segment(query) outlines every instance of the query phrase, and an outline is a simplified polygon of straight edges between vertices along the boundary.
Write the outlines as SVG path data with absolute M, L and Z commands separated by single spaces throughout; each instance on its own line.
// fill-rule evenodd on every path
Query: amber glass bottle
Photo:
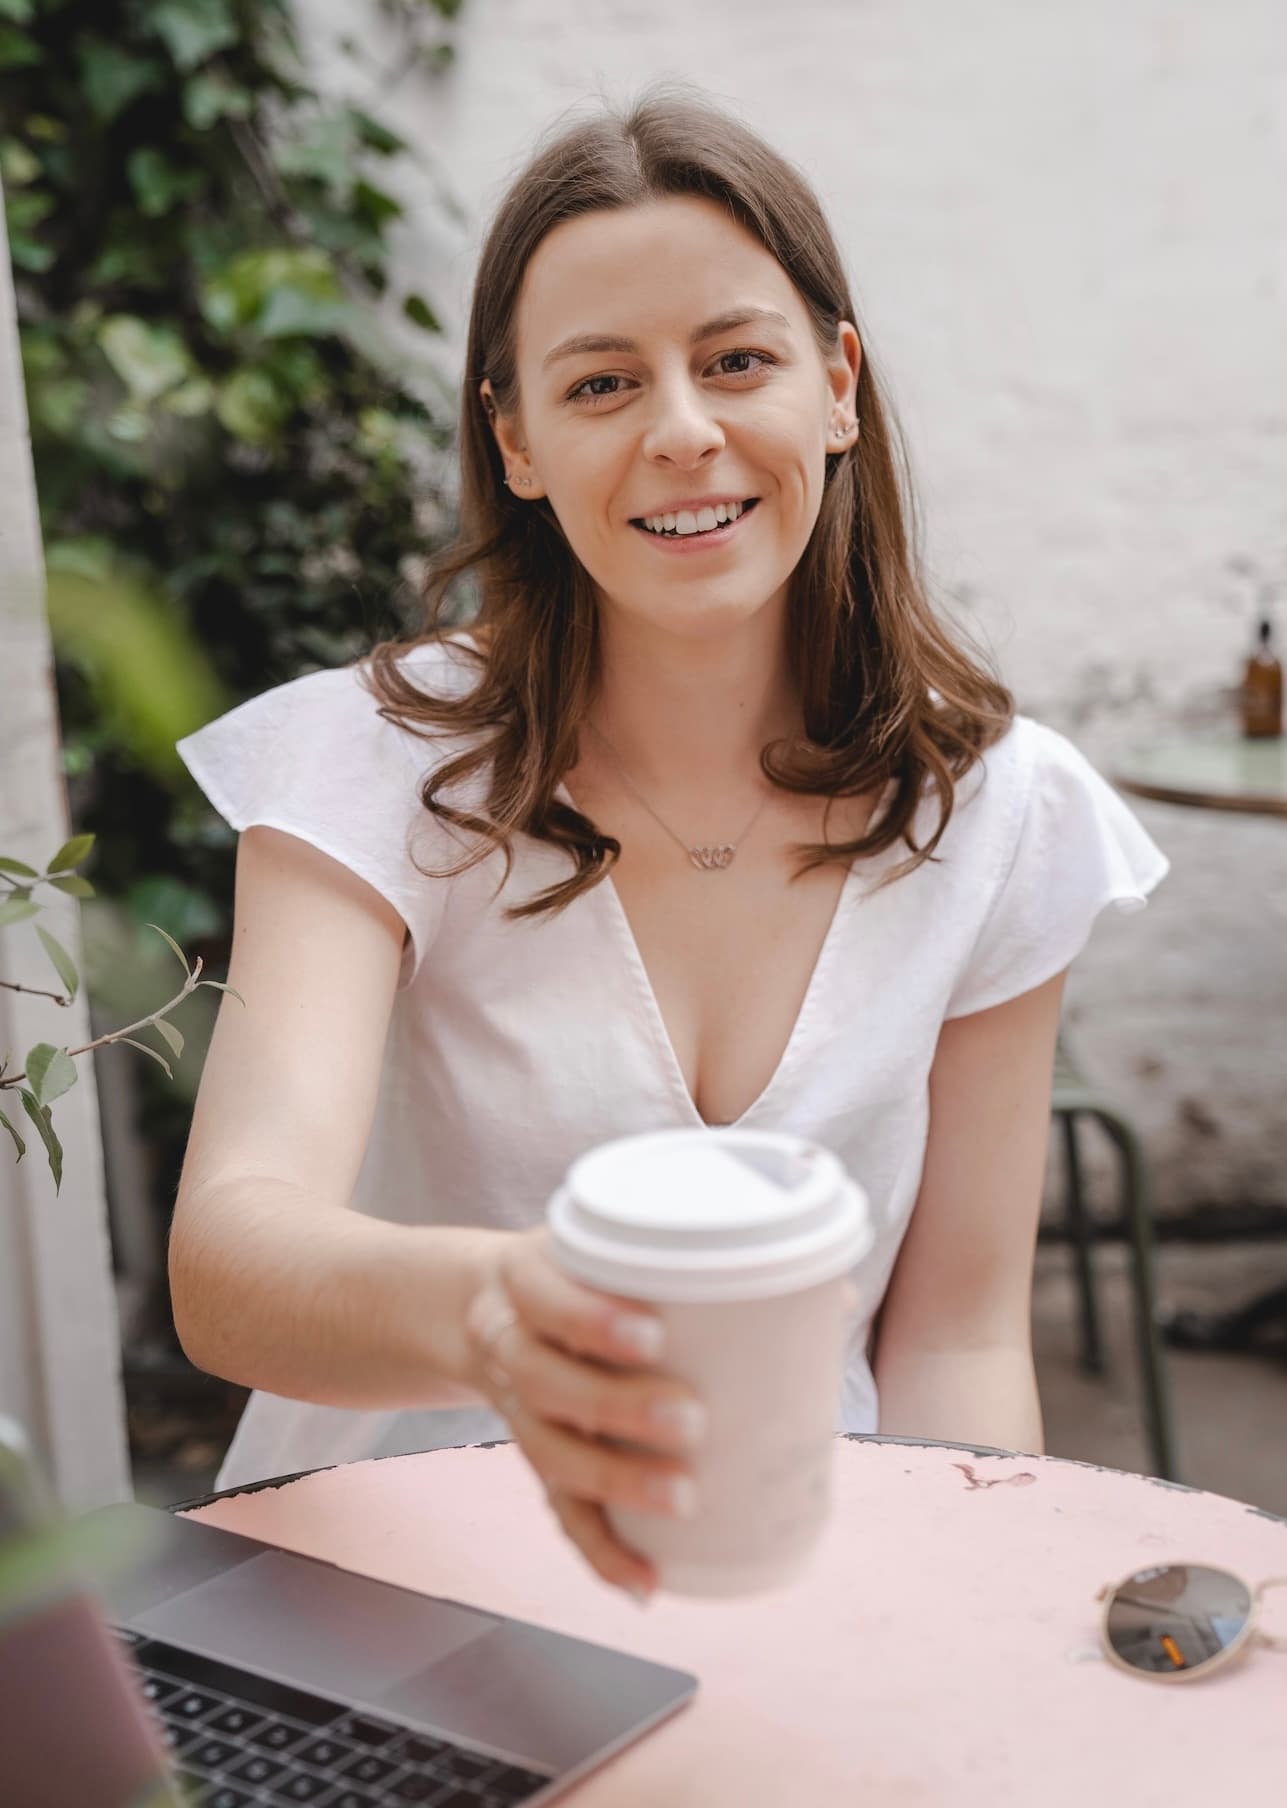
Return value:
M 1247 661 L 1241 693 L 1243 734 L 1250 739 L 1281 736 L 1283 729 L 1283 683 L 1282 664 L 1274 652 L 1272 624 L 1268 619 L 1262 619 L 1259 625 L 1257 648 Z

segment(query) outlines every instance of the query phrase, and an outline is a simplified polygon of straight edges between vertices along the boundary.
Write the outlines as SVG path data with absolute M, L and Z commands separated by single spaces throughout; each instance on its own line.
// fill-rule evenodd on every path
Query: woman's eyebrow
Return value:
M 690 344 L 695 345 L 707 339 L 742 326 L 754 324 L 770 324 L 789 329 L 787 317 L 775 309 L 749 306 L 732 309 L 696 327 L 690 335 Z M 585 333 L 572 336 L 556 345 L 543 359 L 543 370 L 564 358 L 589 353 L 616 352 L 635 354 L 640 350 L 637 342 L 620 335 Z

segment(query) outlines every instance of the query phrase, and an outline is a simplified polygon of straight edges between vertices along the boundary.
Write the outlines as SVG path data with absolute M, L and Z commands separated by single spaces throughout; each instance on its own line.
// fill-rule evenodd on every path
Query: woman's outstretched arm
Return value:
M 1065 976 L 1061 975 L 1002 1005 L 944 1023 L 931 1073 L 928 1147 L 919 1195 L 879 1318 L 874 1365 L 880 1400 L 879 1429 L 894 1434 L 1040 1451 L 1044 1440 L 1031 1350 L 1031 1281 L 1049 1132 L 1054 1051 Z

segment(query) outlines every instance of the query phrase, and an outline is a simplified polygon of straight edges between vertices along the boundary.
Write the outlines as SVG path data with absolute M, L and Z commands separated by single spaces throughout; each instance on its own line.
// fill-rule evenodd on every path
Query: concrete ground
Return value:
M 1115 1244 L 1095 1250 L 1109 1370 L 1103 1378 L 1086 1377 L 1078 1365 L 1077 1299 L 1068 1250 L 1054 1246 L 1039 1249 L 1034 1293 L 1034 1341 L 1049 1453 L 1129 1470 L 1150 1468 L 1141 1407 L 1126 1251 Z M 1173 1397 L 1180 1480 L 1287 1516 L 1287 1338 L 1283 1338 L 1274 1353 L 1253 1355 L 1167 1350 L 1166 1357 Z M 1163 1306 L 1207 1312 L 1229 1310 L 1272 1285 L 1287 1282 L 1287 1241 L 1227 1246 L 1162 1244 L 1157 1251 L 1157 1287 Z
M 1109 1369 L 1103 1378 L 1086 1377 L 1078 1367 L 1075 1294 L 1067 1249 L 1050 1245 L 1039 1249 L 1034 1292 L 1034 1340 L 1049 1453 L 1135 1471 L 1149 1468 L 1132 1331 L 1131 1303 L 1125 1250 L 1112 1243 L 1095 1250 Z M 1255 1356 L 1168 1351 L 1182 1481 L 1287 1516 L 1287 1339 L 1278 1354 Z M 206 1415 L 134 1412 L 135 1484 L 140 1498 L 162 1505 L 194 1497 L 209 1489 L 241 1401 L 235 1389 L 214 1392 Z M 1165 1305 L 1178 1309 L 1225 1310 L 1287 1276 L 1287 1241 L 1226 1247 L 1163 1244 L 1157 1255 L 1159 1297 Z

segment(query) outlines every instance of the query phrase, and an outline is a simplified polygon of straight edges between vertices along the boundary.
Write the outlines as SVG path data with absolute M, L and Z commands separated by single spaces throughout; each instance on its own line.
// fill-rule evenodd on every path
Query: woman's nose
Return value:
M 674 385 L 658 391 L 652 417 L 646 429 L 643 448 L 647 458 L 669 463 L 681 468 L 692 468 L 722 448 L 725 442 L 723 431 L 704 403 L 704 399 L 687 386 Z

